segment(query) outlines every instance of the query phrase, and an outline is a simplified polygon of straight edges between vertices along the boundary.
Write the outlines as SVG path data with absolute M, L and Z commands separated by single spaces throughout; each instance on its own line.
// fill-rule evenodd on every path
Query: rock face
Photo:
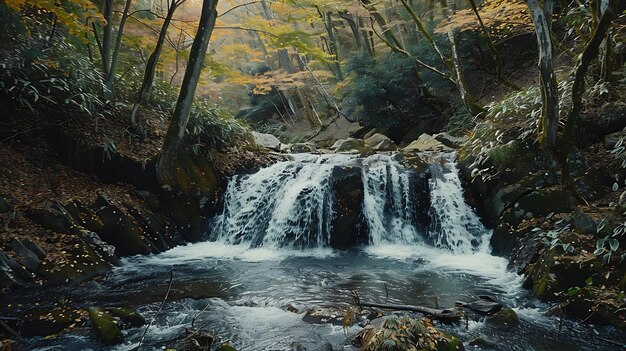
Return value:
M 332 229 L 330 243 L 331 247 L 342 248 L 353 247 L 359 244 L 363 244 L 367 239 L 367 234 L 366 225 L 361 212 L 364 196 L 363 181 L 361 175 L 361 169 L 357 167 L 336 167 L 333 173 L 334 187 L 335 198 L 336 198 L 334 211 L 335 215 L 332 221 Z
M 403 149 L 406 152 L 412 152 L 435 151 L 443 151 L 450 150 L 450 148 L 446 146 L 432 136 L 428 134 L 423 134 L 416 140 L 415 140 Z
M 365 142 L 361 139 L 349 138 L 341 139 L 336 141 L 331 147 L 331 149 L 337 152 L 361 152 L 365 150 Z
M 281 143 L 279 139 L 275 136 L 271 134 L 261 133 L 254 131 L 253 130 L 252 134 L 256 143 L 259 145 L 271 150 L 277 151 L 281 151 Z
M 441 133 L 435 134 L 434 133 L 433 138 L 436 140 L 440 142 L 444 145 L 450 148 L 456 149 L 460 148 L 463 144 L 465 140 L 465 138 L 460 137 L 456 137 L 444 132 Z
M 384 151 L 396 151 L 397 147 L 393 141 L 384 135 L 379 133 L 376 133 L 365 139 L 365 144 L 371 147 L 375 151 L 383 152 Z

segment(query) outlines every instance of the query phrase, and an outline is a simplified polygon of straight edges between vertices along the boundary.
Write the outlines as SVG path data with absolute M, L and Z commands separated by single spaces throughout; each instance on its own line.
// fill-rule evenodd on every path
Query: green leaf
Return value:
M 567 290 L 567 295 L 572 296 L 577 295 L 579 292 L 580 294 L 581 288 L 576 286 L 574 287 L 572 287 Z
M 593 277 L 590 277 L 586 279 L 585 282 L 587 286 L 589 286 L 593 284 Z
M 609 245 L 612 251 L 616 251 L 619 247 L 619 243 L 616 239 L 613 239 L 609 240 Z

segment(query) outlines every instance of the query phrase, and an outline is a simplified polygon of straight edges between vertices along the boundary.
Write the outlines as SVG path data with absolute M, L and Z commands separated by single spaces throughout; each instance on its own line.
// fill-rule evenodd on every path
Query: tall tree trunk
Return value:
M 129 16 L 129 12 L 132 0 L 126 0 L 119 26 L 118 27 L 115 44 L 111 58 L 109 71 L 105 81 L 105 86 L 107 90 L 113 98 L 113 86 L 115 79 L 115 74 L 117 67 L 123 36 L 125 25 Z
M 580 58 L 576 66 L 575 74 L 572 89 L 572 107 L 570 113 L 568 114 L 564 130 L 559 161 L 562 168 L 562 186 L 576 194 L 572 178 L 570 173 L 568 160 L 571 152 L 575 146 L 575 130 L 578 119 L 583 106 L 583 96 L 585 89 L 585 79 L 590 63 L 599 55 L 601 44 L 610 28 L 611 24 L 617 13 L 617 6 L 618 0 L 609 0 L 609 4 L 599 20 L 590 40 L 588 41 Z
M 101 57 L 103 65 L 104 85 L 104 92 L 105 98 L 112 98 L 112 90 L 107 84 L 111 71 L 110 60 L 113 42 L 113 8 L 115 0 L 105 0 L 103 3 L 103 16 L 107 24 L 103 28 L 103 34 L 100 49 Z M 94 28 L 95 36 L 98 32 Z
M 547 150 L 551 150 L 555 147 L 556 141 L 559 118 L 559 105 L 558 86 L 553 66 L 553 47 L 551 31 L 553 4 L 553 0 L 527 0 L 527 4 L 535 27 L 539 51 L 539 65 L 542 96 L 542 113 L 540 121 L 540 141 L 543 147 Z
M 141 87 L 138 93 L 131 112 L 131 124 L 136 130 L 140 129 L 137 119 L 137 113 L 141 105 L 149 101 L 150 96 L 154 80 L 155 73 L 169 27 L 173 16 L 177 8 L 181 2 L 177 0 L 172 0 L 165 19 L 160 31 L 156 45 L 147 62 Z M 178 67 L 178 54 L 176 59 L 177 69 Z
M 359 17 L 358 21 L 360 30 L 363 37 L 364 45 L 370 57 L 375 57 L 376 53 L 374 45 L 374 41 L 373 35 L 374 35 L 372 31 L 366 28 L 365 29 L 363 18 Z
M 481 114 L 485 111 L 483 107 L 479 105 L 473 96 L 466 82 L 464 75 L 459 52 L 456 34 L 457 34 L 455 28 L 448 31 L 447 35 L 451 45 L 452 59 L 452 68 L 451 70 L 454 76 L 459 93 L 464 104 L 468 111 L 473 115 L 477 115 Z M 443 16 L 449 21 L 451 21 L 452 13 L 452 6 L 454 2 L 450 0 L 440 0 Z
M 348 24 L 350 28 L 354 38 L 356 46 L 359 51 L 363 51 L 364 48 L 360 31 L 359 26 L 357 22 L 351 15 L 344 11 L 339 13 L 339 16 L 345 20 Z
M 176 162 L 185 134 L 191 111 L 193 101 L 198 82 L 204 62 L 209 43 L 215 24 L 217 17 L 217 12 L 216 7 L 219 0 L 204 0 L 202 5 L 201 16 L 198 29 L 191 48 L 188 62 L 173 116 L 171 120 L 157 164 L 157 176 L 161 185 L 167 185 L 175 179 L 176 167 Z
M 328 47 L 331 55 L 333 55 L 334 59 L 332 63 L 333 68 L 332 70 L 338 80 L 343 81 L 343 76 L 341 68 L 339 61 L 338 48 L 335 35 L 334 30 L 332 23 L 332 16 L 331 12 L 322 13 L 318 7 L 318 12 L 323 19 L 325 28 L 327 32 L 328 38 Z

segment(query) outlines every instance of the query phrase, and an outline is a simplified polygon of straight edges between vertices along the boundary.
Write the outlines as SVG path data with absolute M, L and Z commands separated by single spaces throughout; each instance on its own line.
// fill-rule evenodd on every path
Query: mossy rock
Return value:
M 227 343 L 225 343 L 218 347 L 219 348 L 215 351 L 237 351 L 237 349 L 231 345 Z
M 65 256 L 61 263 L 54 263 L 48 259 L 44 260 L 42 264 L 37 271 L 37 274 L 43 277 L 49 284 L 79 283 L 97 276 L 105 274 L 111 269 L 111 265 L 102 256 L 96 252 L 92 246 L 77 237 L 73 237 L 66 243 Z
M 100 341 L 106 345 L 114 345 L 122 342 L 123 338 L 122 334 L 113 316 L 103 309 L 99 307 L 93 307 L 89 309 L 89 316 L 99 336 Z
M 571 212 L 574 208 L 574 202 L 570 194 L 560 189 L 553 189 L 551 190 L 545 189 L 543 190 L 537 190 L 520 198 L 517 202 L 515 206 L 521 208 L 526 212 L 530 212 L 534 217 L 545 216 L 551 213 L 564 213 Z
M 437 351 L 460 351 L 465 350 L 464 346 L 461 340 L 453 336 L 449 336 L 447 339 L 439 340 L 437 344 Z
M 159 253 L 158 248 L 149 240 L 144 231 L 133 217 L 129 215 L 105 196 L 100 195 L 95 203 L 98 208 L 97 214 L 103 224 L 103 228 L 98 233 L 101 239 L 112 245 L 116 248 L 116 253 L 120 256 L 129 256 L 141 254 Z
M 29 313 L 20 317 L 23 322 L 22 329 L 22 336 L 26 337 L 43 336 L 43 337 L 57 334 L 68 328 L 84 324 L 85 315 L 84 311 L 67 306 L 63 306 L 52 310 Z
M 509 330 L 515 328 L 519 323 L 519 319 L 515 311 L 509 308 L 503 308 L 499 310 L 499 311 L 492 315 L 487 317 L 485 321 L 486 324 L 496 329 L 503 330 Z
M 108 313 L 114 316 L 120 318 L 124 322 L 133 327 L 138 327 L 146 324 L 146 321 L 144 317 L 132 308 L 116 307 L 110 307 L 105 309 Z

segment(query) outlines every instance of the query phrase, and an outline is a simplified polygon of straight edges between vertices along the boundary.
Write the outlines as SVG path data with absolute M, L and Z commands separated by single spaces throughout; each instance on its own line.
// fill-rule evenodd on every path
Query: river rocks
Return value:
M 457 149 L 458 149 L 462 146 L 465 141 L 465 138 L 461 137 L 456 137 L 444 132 L 436 134 L 435 133 L 432 137 L 436 140 L 440 142 L 444 145 L 450 148 Z
M 218 347 L 216 351 L 237 351 L 237 349 L 231 345 L 227 343 L 224 343 Z
M 365 139 L 365 144 L 370 147 L 375 151 L 381 152 L 388 151 L 396 151 L 397 147 L 393 141 L 384 135 L 379 133 L 376 133 Z
M 330 240 L 331 247 L 342 248 L 353 247 L 359 244 L 365 243 L 367 239 L 367 232 L 365 222 L 361 214 L 361 210 L 364 198 L 363 181 L 361 175 L 361 169 L 357 167 L 336 167 L 333 171 L 333 187 L 335 196 L 334 209 L 333 208 L 334 216 L 332 220 L 332 228 Z
M 255 143 L 268 149 L 276 151 L 280 151 L 281 147 L 281 143 L 279 139 L 275 136 L 271 134 L 260 133 L 253 130 L 252 134 L 254 138 Z
M 457 302 L 456 305 L 463 307 L 482 314 L 493 314 L 501 310 L 503 306 L 491 297 L 487 296 L 479 296 L 479 299 L 469 302 Z
M 364 351 L 397 350 L 414 350 L 437 351 L 458 351 L 465 350 L 462 342 L 458 339 L 434 328 L 428 319 L 421 320 L 404 317 L 400 318 L 394 317 L 388 317 L 380 328 L 374 327 L 367 327 L 360 332 L 354 340 Z
M 18 262 L 28 269 L 30 272 L 34 272 L 38 269 L 41 264 L 42 260 L 39 256 L 28 248 L 24 244 L 21 240 L 15 238 L 11 241 L 10 245 L 12 249 L 18 256 Z M 44 257 L 46 255 L 41 252 Z
M 363 152 L 365 149 L 365 142 L 361 139 L 349 138 L 345 138 L 347 139 L 342 139 L 338 140 L 332 145 L 331 149 L 337 152 Z
M 35 283 L 33 276 L 26 268 L 13 259 L 9 257 L 5 252 L 0 251 L 0 283 L 5 287 L 14 287 L 30 285 Z
M 142 254 L 156 253 L 158 250 L 154 244 L 145 237 L 145 233 L 135 220 L 119 207 L 112 202 L 107 196 L 100 194 L 96 202 L 97 214 L 103 223 L 103 227 L 99 234 L 102 239 L 116 247 L 116 252 L 121 256 L 128 256 Z
M 316 153 L 317 151 L 315 145 L 308 143 L 295 143 L 289 148 L 289 152 L 292 153 Z
M 503 330 L 509 330 L 515 328 L 519 323 L 519 319 L 515 311 L 509 308 L 502 308 L 497 312 L 492 315 L 488 316 L 485 321 L 486 324 L 496 329 Z
M 71 215 L 63 206 L 63 205 L 55 201 L 46 201 L 35 208 L 34 208 L 27 211 L 27 216 L 40 225 L 45 228 L 57 232 L 70 234 L 75 233 L 73 220 Z
M 112 345 L 120 343 L 123 341 L 123 336 L 113 316 L 103 309 L 99 307 L 94 307 L 89 309 L 89 315 L 102 343 L 106 345 Z
M 424 133 L 417 139 L 412 142 L 403 149 L 404 151 L 409 152 L 437 151 L 442 151 L 451 150 L 449 148 L 439 141 L 432 136 Z
M 40 336 L 44 337 L 57 334 L 68 328 L 81 325 L 83 324 L 86 316 L 85 311 L 76 309 L 68 306 L 63 306 L 50 310 L 31 313 L 28 313 L 20 317 L 22 324 L 21 332 L 23 337 L 29 337 Z
M 342 326 L 345 313 L 338 309 L 334 308 L 310 308 L 305 314 L 302 319 L 304 322 L 312 324 L 330 324 L 338 326 Z
M 114 265 L 119 265 L 119 259 L 115 251 L 115 247 L 101 240 L 97 233 L 86 230 L 81 230 L 79 235 L 83 241 L 91 246 L 105 262 Z
M 105 309 L 108 313 L 115 317 L 119 318 L 122 322 L 130 327 L 138 327 L 142 326 L 146 324 L 145 318 L 133 309 L 129 308 L 121 307 L 110 307 Z

